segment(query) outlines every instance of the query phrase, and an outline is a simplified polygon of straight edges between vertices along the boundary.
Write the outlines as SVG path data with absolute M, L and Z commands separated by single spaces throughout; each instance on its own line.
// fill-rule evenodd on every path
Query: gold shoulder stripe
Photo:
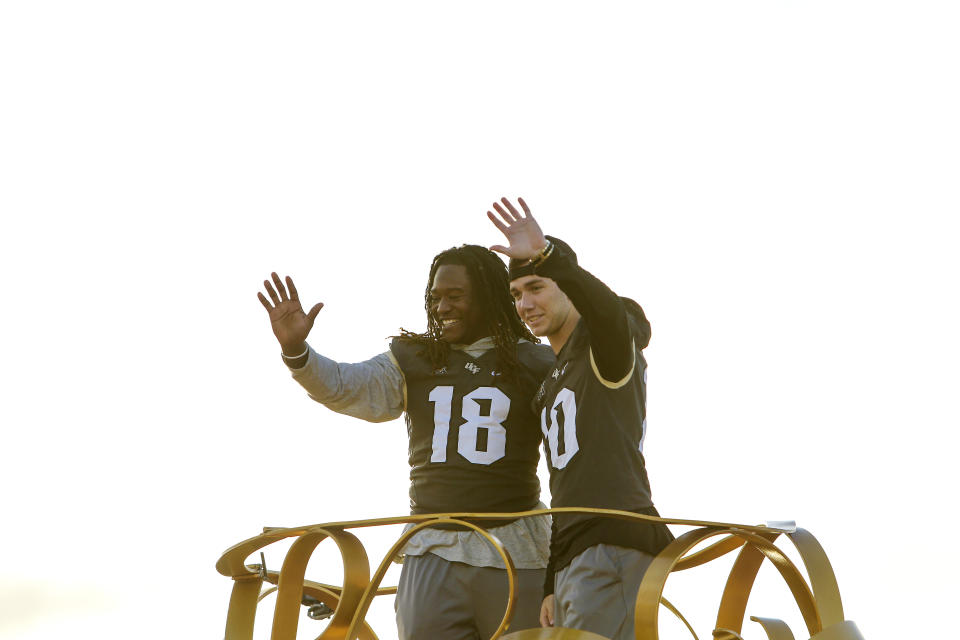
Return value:
M 402 391 L 403 395 L 403 410 L 406 411 L 407 409 L 407 386 L 404 372 L 394 354 L 390 348 L 387 351 L 388 356 L 391 361 L 396 367 L 401 374 L 403 381 L 403 387 Z
M 592 348 L 589 349 L 590 363 L 593 371 L 598 380 L 606 387 L 610 389 L 618 389 L 624 386 L 631 378 L 636 367 L 636 356 L 635 341 L 631 341 L 631 348 L 632 363 L 629 371 L 621 380 L 614 382 L 606 380 L 600 373 L 596 364 Z

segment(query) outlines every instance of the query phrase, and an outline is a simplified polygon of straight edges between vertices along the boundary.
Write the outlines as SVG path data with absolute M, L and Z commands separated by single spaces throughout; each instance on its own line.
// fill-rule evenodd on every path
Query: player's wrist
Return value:
M 300 341 L 295 343 L 281 344 L 282 356 L 285 361 L 296 360 L 308 354 L 308 348 L 305 341 Z
M 529 258 L 530 264 L 535 267 L 542 263 L 553 253 L 555 245 L 549 240 L 545 239 L 544 244 L 538 249 L 536 254 Z

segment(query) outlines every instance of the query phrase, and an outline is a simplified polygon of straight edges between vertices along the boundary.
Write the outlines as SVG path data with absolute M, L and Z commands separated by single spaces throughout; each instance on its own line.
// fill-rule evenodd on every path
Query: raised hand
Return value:
M 258 298 L 269 314 L 272 329 L 286 356 L 298 356 L 306 350 L 305 341 L 323 304 L 318 302 L 308 313 L 304 313 L 297 291 L 291 277 L 286 276 L 286 289 L 277 272 L 271 274 L 273 284 L 268 280 L 264 280 L 264 286 L 270 298 L 269 302 L 262 292 L 258 292 Z
M 523 214 L 519 213 L 513 205 L 506 198 L 502 198 L 500 203 L 494 203 L 493 208 L 499 213 L 501 220 L 491 212 L 487 211 L 487 216 L 493 223 L 507 238 L 510 246 L 497 245 L 491 246 L 490 249 L 520 260 L 533 258 L 547 245 L 547 241 L 537 222 L 532 215 L 529 208 L 521 197 L 517 199 L 523 210 Z

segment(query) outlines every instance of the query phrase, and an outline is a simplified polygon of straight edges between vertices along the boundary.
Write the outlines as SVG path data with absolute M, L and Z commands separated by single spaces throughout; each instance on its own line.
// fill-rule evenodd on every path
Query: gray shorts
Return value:
M 449 561 L 431 553 L 420 556 L 406 556 L 399 581 L 395 604 L 399 640 L 485 640 L 491 637 L 501 622 L 508 598 L 508 583 L 505 569 L 477 567 L 462 563 Z M 517 600 L 509 631 L 539 627 L 539 614 L 544 576 L 544 569 L 518 569 Z
M 559 571 L 555 577 L 555 626 L 589 631 L 614 640 L 634 640 L 634 615 L 637 593 L 644 574 L 654 557 L 638 550 L 611 545 L 599 544 L 585 550 L 573 558 L 570 564 Z

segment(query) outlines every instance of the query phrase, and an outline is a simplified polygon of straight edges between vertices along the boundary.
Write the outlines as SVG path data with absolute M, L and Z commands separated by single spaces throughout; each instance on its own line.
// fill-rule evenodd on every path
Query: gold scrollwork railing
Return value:
M 845 620 L 837 580 L 825 552 L 810 532 L 790 526 L 759 526 L 647 516 L 618 510 L 578 508 L 556 508 L 512 514 L 498 513 L 450 513 L 329 523 L 292 528 L 271 528 L 226 550 L 217 563 L 217 571 L 234 580 L 226 622 L 226 640 L 252 640 L 258 602 L 269 592 L 277 592 L 270 640 L 296 640 L 302 596 L 308 595 L 333 610 L 332 618 L 317 640 L 378 640 L 364 618 L 375 596 L 396 593 L 396 587 L 380 587 L 392 560 L 417 531 L 438 524 L 456 524 L 476 531 L 492 545 L 507 566 L 508 599 L 502 622 L 490 640 L 603 640 L 602 636 L 584 631 L 556 628 L 523 630 L 505 635 L 515 607 L 517 577 L 510 555 L 500 542 L 477 522 L 562 513 L 577 513 L 696 527 L 679 536 L 653 560 L 640 585 L 635 608 L 635 640 L 659 640 L 658 616 L 661 606 L 680 619 L 695 640 L 700 640 L 692 626 L 676 607 L 662 596 L 670 573 L 698 567 L 739 549 L 721 597 L 712 640 L 740 640 L 747 602 L 763 560 L 769 560 L 781 575 L 799 607 L 810 640 L 864 640 L 854 622 Z M 318 583 L 305 579 L 307 563 L 319 544 L 329 538 L 337 544 L 343 560 L 343 586 Z M 367 553 L 357 537 L 347 530 L 398 524 L 412 524 L 389 550 L 371 577 Z M 245 563 L 250 555 L 274 543 L 295 537 L 278 572 Z M 762 627 L 769 640 L 796 640 L 790 628 L 780 619 L 750 617 Z M 810 579 L 773 543 L 783 534 L 794 544 Z M 697 552 L 691 551 L 704 541 L 720 536 L 719 540 Z M 275 586 L 262 593 L 264 581 Z

